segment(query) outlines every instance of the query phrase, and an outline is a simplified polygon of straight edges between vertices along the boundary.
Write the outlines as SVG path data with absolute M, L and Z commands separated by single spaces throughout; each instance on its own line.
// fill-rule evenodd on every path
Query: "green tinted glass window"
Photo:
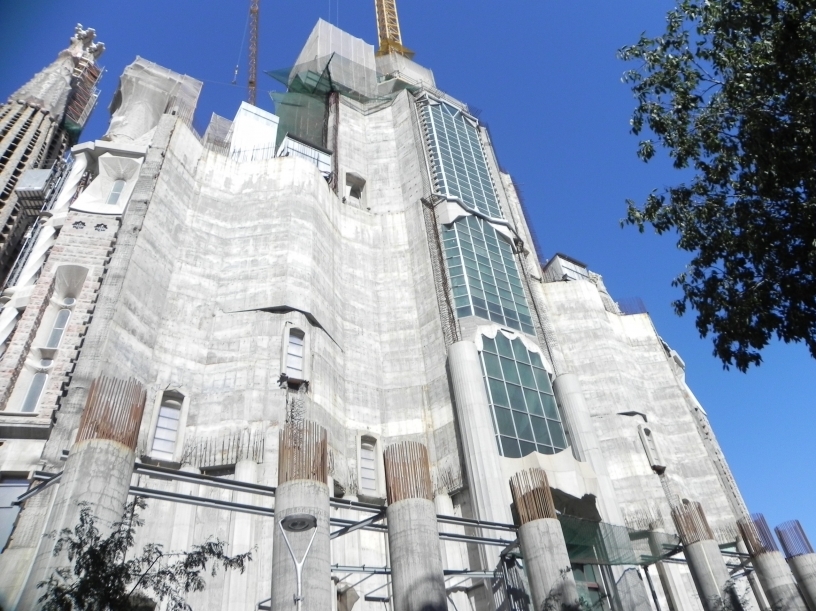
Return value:
M 508 457 L 520 457 L 535 451 L 551 455 L 567 447 L 563 426 L 547 373 L 539 366 L 543 364 L 539 354 L 528 350 L 520 338 L 510 339 L 499 331 L 495 338 L 482 337 L 483 348 L 481 355 L 487 390 L 494 418 L 494 429 L 501 454 Z

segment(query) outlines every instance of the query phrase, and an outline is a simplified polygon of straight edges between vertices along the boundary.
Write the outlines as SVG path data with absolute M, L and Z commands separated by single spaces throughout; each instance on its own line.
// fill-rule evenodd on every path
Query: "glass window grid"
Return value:
M 31 413 L 35 411 L 41 399 L 48 378 L 48 374 L 44 372 L 36 372 L 33 376 L 22 405 L 21 411 L 27 413 Z
M 363 441 L 360 450 L 360 488 L 363 493 L 375 494 L 377 490 L 376 481 L 376 462 L 375 445 L 369 442 Z
M 475 315 L 531 335 L 535 333 L 516 264 L 510 245 L 504 240 L 488 222 L 473 216 L 457 219 L 450 227 L 443 227 L 443 241 L 457 316 L 461 317 Z
M 59 311 L 55 319 L 53 327 L 46 344 L 46 348 L 58 348 L 66 328 L 71 315 L 71 309 L 64 308 Z
M 548 375 L 538 354 L 527 350 L 520 338 L 510 340 L 501 333 L 497 333 L 495 340 L 483 335 L 483 348 L 481 355 L 483 374 L 493 417 L 494 432 L 501 456 L 517 458 L 536 451 L 544 454 L 552 454 L 567 448 L 566 438 Z
M 430 127 L 431 153 L 437 187 L 446 195 L 460 198 L 468 205 L 493 218 L 503 218 L 493 184 L 488 171 L 484 152 L 478 134 L 478 128 L 470 123 L 456 108 L 443 103 L 434 105 L 428 104 L 423 109 L 426 121 Z
M 181 407 L 178 401 L 174 399 L 164 399 L 161 404 L 153 441 L 152 454 L 161 458 L 172 459 L 174 454 L 178 432 L 179 422 Z

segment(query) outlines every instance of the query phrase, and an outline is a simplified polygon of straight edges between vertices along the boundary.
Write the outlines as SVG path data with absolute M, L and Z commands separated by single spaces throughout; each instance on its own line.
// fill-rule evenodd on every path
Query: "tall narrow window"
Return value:
M 172 460 L 174 456 L 179 427 L 179 422 L 183 400 L 183 396 L 178 392 L 168 391 L 163 394 L 153 442 L 151 455 L 157 458 Z
M 0 552 L 3 551 L 12 532 L 20 507 L 11 504 L 14 500 L 27 491 L 29 483 L 26 478 L 0 475 Z
M 500 451 L 503 456 L 517 458 L 537 451 L 543 454 L 552 454 L 567 448 L 563 426 L 548 375 L 544 368 L 540 355 L 527 349 L 520 338 L 510 339 L 499 331 L 494 339 L 484 336 L 482 356 L 486 386 L 494 417 L 494 426 Z
M 290 378 L 296 380 L 300 380 L 304 379 L 303 359 L 304 359 L 304 335 L 303 331 L 294 328 L 289 330 L 286 360 L 286 375 Z
M 21 411 L 24 412 L 34 412 L 41 398 L 43 390 L 48 378 L 48 374 L 44 372 L 36 372 L 32 378 L 31 383 L 24 399 Z M 51 364 L 49 360 L 47 364 Z
M 361 443 L 360 452 L 360 492 L 363 494 L 373 496 L 377 494 L 376 475 L 376 442 L 369 439 L 364 438 Z
M 58 348 L 71 315 L 71 310 L 66 308 L 59 311 L 56 318 L 50 335 L 45 346 L 48 348 Z
M 117 205 L 126 183 L 124 180 L 119 179 L 115 181 L 113 185 L 107 200 L 107 205 Z

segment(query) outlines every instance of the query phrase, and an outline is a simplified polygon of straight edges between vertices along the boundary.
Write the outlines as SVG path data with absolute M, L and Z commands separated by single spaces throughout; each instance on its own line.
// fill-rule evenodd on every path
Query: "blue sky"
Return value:
M 634 100 L 620 78 L 626 66 L 615 58 L 616 48 L 636 41 L 641 32 L 658 33 L 671 3 L 657 0 L 628 0 L 624 2 L 400 0 L 399 8 L 404 44 L 416 51 L 416 60 L 434 71 L 439 88 L 481 110 L 481 119 L 488 123 L 501 165 L 513 175 L 525 198 L 545 258 L 560 250 L 587 263 L 592 270 L 601 274 L 614 298 L 640 297 L 645 302 L 660 334 L 686 361 L 688 382 L 707 412 L 751 511 L 764 512 L 771 525 L 798 517 L 816 544 L 816 409 L 816 363 L 801 345 L 774 345 L 763 354 L 765 364 L 747 374 L 725 370 L 712 355 L 711 341 L 699 338 L 690 316 L 676 318 L 669 303 L 680 295 L 669 283 L 683 268 L 689 257 L 677 249 L 671 237 L 619 228 L 627 197 L 641 202 L 647 194 L 681 179 L 662 156 L 646 166 L 635 157 L 636 139 L 627 131 Z M 100 103 L 82 139 L 98 138 L 106 129 L 108 105 L 121 70 L 137 55 L 205 81 L 195 123 L 202 130 L 212 112 L 231 118 L 247 92 L 231 83 L 236 62 L 240 63 L 239 83 L 246 83 L 245 27 L 249 0 L 142 0 L 135 2 L 72 0 L 0 0 L 0 38 L 6 48 L 0 67 L 0 99 L 9 95 L 65 47 L 76 23 L 94 27 L 108 48 L 100 63 L 106 67 Z M 323 18 L 372 43 L 377 43 L 373 0 L 318 0 L 303 2 L 261 0 L 259 70 L 291 66 L 317 18 Z M 265 91 L 277 88 L 271 78 L 259 77 L 259 106 L 274 109 Z

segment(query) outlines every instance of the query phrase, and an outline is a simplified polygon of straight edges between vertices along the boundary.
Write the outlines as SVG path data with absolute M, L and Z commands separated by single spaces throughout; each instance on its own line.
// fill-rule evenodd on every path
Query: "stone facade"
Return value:
M 256 609 L 271 604 L 275 496 L 266 488 L 232 490 L 193 476 L 201 474 L 270 487 L 278 485 L 278 435 L 284 423 L 312 420 L 328 431 L 332 527 L 362 520 L 387 502 L 382 449 L 398 441 L 421 442 L 427 449 L 437 511 L 449 516 L 500 523 L 490 528 L 439 523 L 449 608 L 494 609 L 501 583 L 485 577 L 501 564 L 499 539 L 514 540 L 508 478 L 533 466 L 546 471 L 559 511 L 638 530 L 661 530 L 673 536 L 670 504 L 684 498 L 702 501 L 720 545 L 736 544 L 735 522 L 746 510 L 701 407 L 685 383 L 680 359 L 660 340 L 647 314 L 623 315 L 595 274 L 566 281 L 543 274 L 512 179 L 499 170 L 487 130 L 468 114 L 467 106 L 437 91 L 431 72 L 401 58 L 398 76 L 384 80 L 378 92 L 338 88 L 326 94 L 324 138 L 319 148 L 299 142 L 294 130 L 277 136 L 295 139 L 288 156 L 253 156 L 236 141 L 228 148 L 196 133 L 189 123 L 202 83 L 139 58 L 123 74 L 107 136 L 73 149 L 87 166 L 87 181 L 77 188 L 0 364 L 0 430 L 7 441 L 0 447 L 0 467 L 7 473 L 40 470 L 58 474 L 73 443 L 92 380 L 102 376 L 136 379 L 148 390 L 132 486 L 191 496 L 192 504 L 150 499 L 138 545 L 154 541 L 176 551 L 215 536 L 229 542 L 231 554 L 255 550 L 246 573 L 219 575 L 189 601 L 195 609 Z M 508 338 L 539 362 L 556 411 L 549 419 L 569 436 L 568 448 L 554 453 L 502 454 L 496 444 L 495 398 L 485 391 L 482 348 L 495 337 Z M 453 308 L 462 291 L 444 251 L 441 230 L 469 217 L 483 221 L 504 241 L 505 265 L 519 269 L 518 299 L 527 302 L 532 322 L 527 333 Z M 432 137 L 421 115 L 422 104 L 441 104 L 474 128 L 469 146 L 484 153 L 483 184 L 491 184 L 504 218 L 489 218 L 466 201 L 440 194 Z M 389 555 L 385 529 L 356 530 L 331 541 L 332 596 L 338 609 L 377 610 L 392 599 L 387 570 L 364 578 L 364 567 L 387 567 Z M 0 605 L 13 610 L 33 586 L 27 570 L 45 543 L 39 538 L 61 486 L 55 485 L 26 501 L 0 564 Z M 65 267 L 86 270 L 42 396 L 32 414 L 15 413 L 15 394 L 26 393 L 20 371 L 50 332 L 57 274 Z M 612 566 L 588 586 L 610 609 L 651 608 L 651 597 L 631 566 Z M 341 74 L 390 66 L 394 58 L 375 58 L 373 48 L 321 22 L 306 47 L 355 50 Z M 654 594 L 662 608 L 695 611 L 699 604 L 685 591 L 691 577 L 685 565 L 664 566 Z M 191 475 L 183 481 L 152 475 L 139 465 L 155 465 Z M 332 173 L 308 158 L 331 154 Z M 494 539 L 490 546 L 463 539 L 465 534 Z M 228 502 L 255 506 L 256 511 L 229 510 Z M 654 435 L 656 446 L 646 449 L 643 434 Z

